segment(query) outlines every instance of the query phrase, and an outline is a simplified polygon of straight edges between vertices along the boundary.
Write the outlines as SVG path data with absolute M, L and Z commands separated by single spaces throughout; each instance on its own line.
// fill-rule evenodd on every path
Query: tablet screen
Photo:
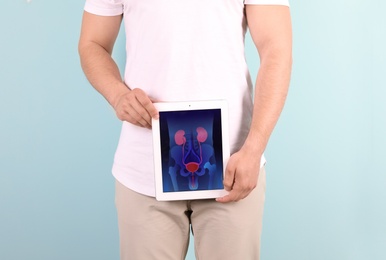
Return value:
M 223 169 L 221 111 L 220 109 L 204 109 L 200 110 L 168 111 L 160 112 L 160 131 L 163 192 L 174 192 L 204 190 L 210 190 L 223 189 Z

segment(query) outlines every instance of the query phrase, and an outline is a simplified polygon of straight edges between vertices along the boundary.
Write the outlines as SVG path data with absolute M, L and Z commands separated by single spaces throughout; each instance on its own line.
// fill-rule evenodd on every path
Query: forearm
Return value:
M 114 107 L 115 107 L 118 98 L 129 90 L 127 86 L 123 82 L 118 67 L 108 51 L 101 46 L 96 43 L 90 42 L 79 45 L 79 51 L 81 62 L 82 67 L 85 74 L 87 78 L 91 84 L 98 92 L 102 94 L 109 103 Z
M 289 48 L 274 54 L 269 54 L 261 58 L 261 64 L 256 81 L 253 114 L 250 131 L 244 146 L 257 155 L 262 155 L 267 145 L 270 136 L 278 120 L 284 105 L 288 91 L 290 78 L 292 61 L 291 52 Z
M 253 115 L 249 134 L 245 143 L 244 147 L 247 147 L 249 152 L 260 156 L 265 150 L 269 138 L 278 120 L 284 105 L 288 90 L 292 64 L 292 32 L 289 8 L 285 6 L 247 5 L 246 11 L 249 29 L 253 40 L 259 53 L 260 59 L 260 68 L 256 79 Z
M 158 112 L 155 108 L 152 102 L 145 92 L 139 88 L 130 89 L 123 82 L 118 67 L 111 56 L 115 41 L 118 35 L 123 16 L 122 15 L 112 16 L 101 16 L 89 13 L 85 11 L 83 17 L 81 34 L 78 46 L 82 67 L 86 76 L 95 89 L 104 96 L 114 109 L 118 118 L 123 121 L 125 121 L 137 126 L 151 128 L 152 118 L 158 118 Z

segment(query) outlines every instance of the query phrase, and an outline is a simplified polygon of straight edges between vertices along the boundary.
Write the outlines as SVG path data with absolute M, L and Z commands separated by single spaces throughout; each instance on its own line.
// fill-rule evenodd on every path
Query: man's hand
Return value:
M 151 129 L 151 122 L 152 118 L 158 119 L 159 115 L 158 112 L 154 106 L 152 101 L 146 94 L 143 90 L 139 89 L 132 89 L 134 90 L 129 90 L 122 94 L 118 96 L 117 100 L 114 106 L 115 111 L 118 118 L 123 121 L 126 121 L 135 125 Z
M 224 186 L 227 191 L 229 191 L 229 194 L 216 200 L 223 203 L 229 202 L 238 201 L 247 197 L 252 190 L 256 187 L 260 169 L 260 161 L 261 157 L 257 155 L 250 150 L 246 148 L 242 148 L 240 151 L 232 155 L 229 160 L 226 168 L 224 182 Z

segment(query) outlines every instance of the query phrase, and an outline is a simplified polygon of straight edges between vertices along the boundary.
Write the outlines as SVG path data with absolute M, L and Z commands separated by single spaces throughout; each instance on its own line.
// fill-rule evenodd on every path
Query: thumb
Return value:
M 226 168 L 225 173 L 224 180 L 223 182 L 225 190 L 229 191 L 233 189 L 232 188 L 234 183 L 236 169 L 233 165 L 233 164 L 230 159 L 229 161 Z

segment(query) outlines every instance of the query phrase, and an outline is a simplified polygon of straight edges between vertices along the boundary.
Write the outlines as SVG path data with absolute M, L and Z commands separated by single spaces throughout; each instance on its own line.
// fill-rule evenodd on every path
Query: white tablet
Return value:
M 159 119 L 152 121 L 155 170 L 156 200 L 183 200 L 217 198 L 226 195 L 228 192 L 224 190 L 223 181 L 225 169 L 229 156 L 228 110 L 226 100 L 214 101 L 176 102 L 154 103 L 159 112 Z

